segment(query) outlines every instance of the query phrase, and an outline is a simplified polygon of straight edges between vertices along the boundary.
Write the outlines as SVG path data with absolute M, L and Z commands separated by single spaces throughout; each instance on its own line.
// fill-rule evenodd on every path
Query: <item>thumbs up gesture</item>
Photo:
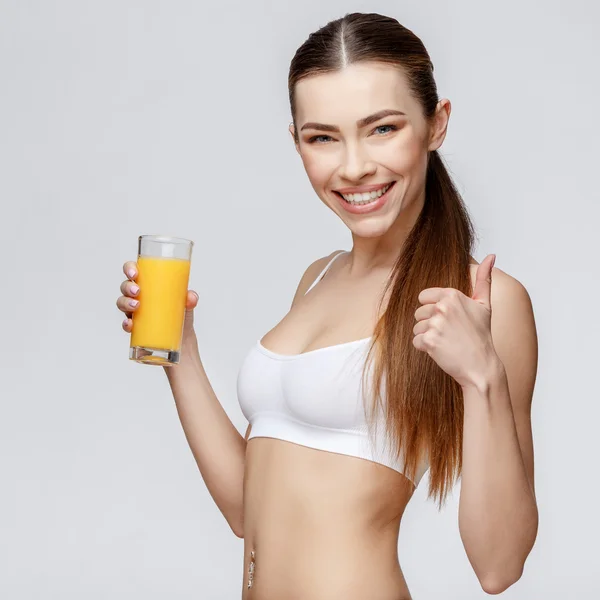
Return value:
M 418 300 L 421 305 L 416 311 L 413 344 L 416 349 L 426 352 L 444 371 L 450 375 L 464 388 L 475 384 L 481 374 L 486 372 L 490 361 L 499 360 L 494 348 L 491 331 L 491 298 L 492 270 L 496 256 L 490 253 L 478 266 L 475 285 L 471 299 L 455 288 L 428 288 L 420 292 Z

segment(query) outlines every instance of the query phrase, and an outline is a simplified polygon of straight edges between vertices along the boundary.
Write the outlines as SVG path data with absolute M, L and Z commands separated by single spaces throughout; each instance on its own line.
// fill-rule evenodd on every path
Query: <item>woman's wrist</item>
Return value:
M 167 374 L 173 374 L 173 369 L 176 370 L 180 367 L 199 362 L 201 362 L 200 359 L 197 338 L 194 332 L 186 332 L 180 350 L 179 364 L 163 367 Z

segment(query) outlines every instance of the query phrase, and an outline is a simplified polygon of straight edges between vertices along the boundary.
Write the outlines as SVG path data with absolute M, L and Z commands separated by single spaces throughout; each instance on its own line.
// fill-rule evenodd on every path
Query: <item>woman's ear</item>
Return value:
M 289 131 L 291 135 L 295 145 L 296 151 L 300 154 L 299 144 L 296 140 L 295 133 L 295 128 L 293 122 L 289 124 Z
M 451 104 L 449 99 L 444 98 L 439 101 L 436 110 L 432 123 L 429 140 L 428 151 L 437 150 L 442 144 L 446 135 L 451 109 Z

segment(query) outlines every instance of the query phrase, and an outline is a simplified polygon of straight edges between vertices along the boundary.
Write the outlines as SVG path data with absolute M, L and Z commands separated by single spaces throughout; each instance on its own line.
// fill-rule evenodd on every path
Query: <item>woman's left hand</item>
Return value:
M 419 294 L 418 299 L 422 306 L 415 311 L 416 324 L 413 330 L 414 336 L 413 343 L 414 347 L 427 353 L 443 370 L 454 378 L 463 388 L 477 384 L 488 371 L 491 364 L 499 360 L 494 348 L 491 331 L 491 275 L 496 256 L 490 253 L 478 267 L 472 299 L 455 288 L 427 288 Z

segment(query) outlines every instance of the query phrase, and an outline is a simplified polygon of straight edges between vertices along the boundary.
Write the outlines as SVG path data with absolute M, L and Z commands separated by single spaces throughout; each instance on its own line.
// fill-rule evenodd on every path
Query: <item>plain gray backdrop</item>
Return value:
M 532 408 L 540 530 L 522 578 L 503 595 L 511 599 L 592 599 L 600 597 L 598 574 L 598 364 L 599 354 L 598 179 L 598 4 L 590 0 L 485 2 L 304 0 L 300 2 L 190 1 L 0 1 L 0 184 L 2 253 L 0 419 L 0 597 L 9 600 L 233 599 L 241 596 L 243 541 L 234 536 L 207 492 L 182 431 L 164 371 L 128 361 L 129 336 L 121 329 L 122 314 L 116 308 L 124 261 L 136 258 L 137 236 L 156 232 L 195 240 L 190 286 L 201 295 L 196 320 L 201 356 L 218 397 L 241 434 L 247 425 L 236 401 L 236 374 L 249 347 L 286 314 L 303 270 L 317 257 L 352 246 L 349 231 L 313 192 L 288 132 L 287 71 L 295 50 L 313 30 L 348 12 L 378 12 L 395 17 L 422 39 L 432 57 L 439 94 L 453 102 L 448 134 L 441 150 L 473 216 L 479 236 L 476 259 L 497 253 L 496 266 L 521 281 L 532 296 L 539 336 L 539 369 Z M 464 553 L 457 526 L 458 483 L 443 512 L 424 500 L 429 478 L 425 475 L 403 518 L 399 549 L 401 565 L 415 600 L 486 598 Z

